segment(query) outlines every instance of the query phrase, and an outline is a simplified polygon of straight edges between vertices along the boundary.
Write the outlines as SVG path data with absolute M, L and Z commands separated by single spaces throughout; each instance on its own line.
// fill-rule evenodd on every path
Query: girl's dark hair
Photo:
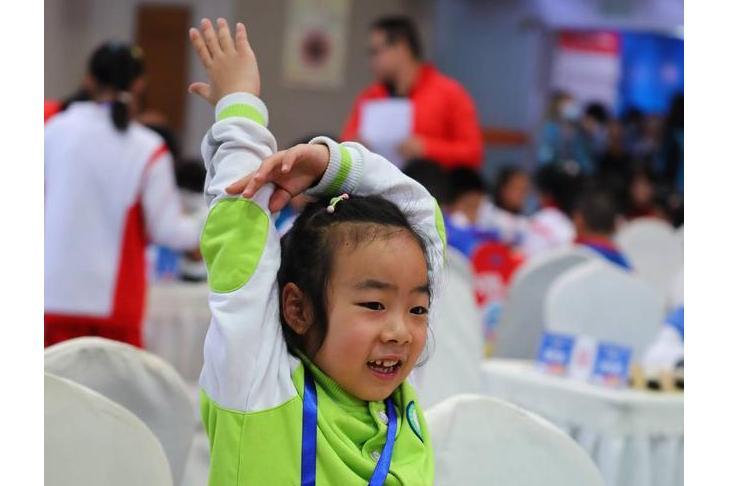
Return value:
M 280 307 L 280 319 L 285 340 L 290 350 L 306 351 L 312 355 L 318 351 L 326 336 L 328 328 L 327 303 L 327 289 L 336 249 L 344 242 L 356 245 L 361 243 L 389 237 L 400 231 L 406 231 L 416 240 L 423 252 L 429 270 L 431 266 L 425 239 L 411 226 L 404 213 L 393 203 L 379 196 L 353 196 L 337 204 L 334 213 L 326 212 L 329 201 L 324 199 L 309 203 L 298 217 L 291 228 L 281 239 L 281 265 L 277 275 Z M 312 306 L 314 322 L 308 333 L 313 332 L 317 339 L 308 351 L 304 345 L 304 337 L 294 332 L 285 319 L 283 311 L 283 287 L 290 282 L 296 284 L 305 294 Z
M 110 89 L 114 95 L 111 111 L 113 124 L 118 130 L 123 131 L 129 126 L 129 113 L 128 104 L 130 100 L 128 91 L 133 81 L 143 74 L 144 69 L 141 50 L 137 47 L 122 43 L 114 42 L 107 42 L 98 47 L 92 55 L 89 62 L 88 71 L 99 87 Z

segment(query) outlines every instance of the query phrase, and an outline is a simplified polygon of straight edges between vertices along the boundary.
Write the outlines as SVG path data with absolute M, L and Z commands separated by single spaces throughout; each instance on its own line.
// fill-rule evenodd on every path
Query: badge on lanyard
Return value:
M 410 426 L 413 431 L 420 440 L 424 443 L 424 440 L 418 418 L 415 403 L 414 401 L 410 401 L 406 408 L 406 412 L 405 415 Z
M 310 371 L 305 367 L 302 423 L 301 486 L 316 486 L 316 452 L 317 430 L 317 415 L 318 405 L 316 385 Z M 369 486 L 382 486 L 389 472 L 397 427 L 397 415 L 394 403 L 391 398 L 387 398 L 385 402 L 388 420 L 386 442 L 369 482 Z M 409 404 L 414 406 L 414 401 Z

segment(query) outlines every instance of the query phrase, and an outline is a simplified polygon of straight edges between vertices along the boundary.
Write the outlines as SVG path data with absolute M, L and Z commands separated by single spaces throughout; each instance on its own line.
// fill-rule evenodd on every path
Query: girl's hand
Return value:
M 284 151 L 280 151 L 263 161 L 258 170 L 246 176 L 227 187 L 225 191 L 232 195 L 239 194 L 249 199 L 265 184 L 271 182 L 276 186 L 269 202 L 269 208 L 272 213 L 277 212 L 284 208 L 291 199 L 316 184 L 321 178 L 326 170 L 329 160 L 329 151 L 326 145 L 318 144 L 301 144 Z
M 197 54 L 208 74 L 209 84 L 200 82 L 192 83 L 189 88 L 189 92 L 197 94 L 214 106 L 225 95 L 236 92 L 247 92 L 258 96 L 260 92 L 260 77 L 255 55 L 248 41 L 246 29 L 242 23 L 236 23 L 235 41 L 233 41 L 226 20 L 221 18 L 217 19 L 217 33 L 209 19 L 205 18 L 201 21 L 200 30 L 192 27 L 189 32 L 190 39 Z

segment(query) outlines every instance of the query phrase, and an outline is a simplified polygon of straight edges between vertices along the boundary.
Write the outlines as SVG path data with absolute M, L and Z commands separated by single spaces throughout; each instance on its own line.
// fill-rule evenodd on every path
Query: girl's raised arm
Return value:
M 280 261 L 279 239 L 268 208 L 273 186 L 267 183 L 253 198 L 246 199 L 226 193 L 226 188 L 241 175 L 256 171 L 263 160 L 276 152 L 276 141 L 266 127 L 268 119 L 266 107 L 258 97 L 258 71 L 242 25 L 238 23 L 235 43 L 224 21 L 219 19 L 217 33 L 208 19 L 201 23 L 201 32 L 192 28 L 190 38 L 209 75 L 210 84 L 194 83 L 190 89 L 215 105 L 216 121 L 203 140 L 202 152 L 206 168 L 205 196 L 210 209 L 201 239 L 201 252 L 206 262 L 210 292 L 209 302 L 212 318 L 204 344 L 204 363 L 200 382 L 206 397 L 219 407 L 239 411 L 250 411 L 281 403 L 295 392 L 290 381 L 286 348 L 277 317 L 278 309 L 276 276 Z

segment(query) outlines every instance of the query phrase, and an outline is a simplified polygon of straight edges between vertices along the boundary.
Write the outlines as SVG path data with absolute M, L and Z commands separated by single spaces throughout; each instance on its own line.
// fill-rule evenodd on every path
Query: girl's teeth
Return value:
M 381 367 L 390 367 L 395 366 L 399 362 L 395 360 L 375 360 L 370 362 L 371 363 L 376 366 Z

